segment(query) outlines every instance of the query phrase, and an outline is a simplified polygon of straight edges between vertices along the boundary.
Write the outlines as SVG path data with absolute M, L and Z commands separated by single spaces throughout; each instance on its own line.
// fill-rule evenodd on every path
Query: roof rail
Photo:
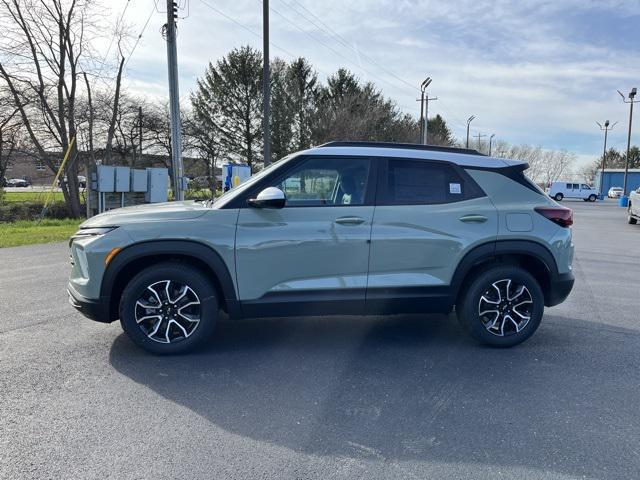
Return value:
M 406 149 L 455 153 L 473 155 L 486 156 L 485 154 L 481 153 L 474 149 L 451 147 L 404 143 L 383 142 L 361 141 L 332 141 L 318 146 L 315 148 L 336 147 L 362 147 L 385 148 Z

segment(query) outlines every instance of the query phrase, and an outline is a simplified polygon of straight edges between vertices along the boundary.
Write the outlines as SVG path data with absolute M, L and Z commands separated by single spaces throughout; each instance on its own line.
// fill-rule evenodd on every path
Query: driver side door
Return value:
M 240 208 L 236 230 L 235 253 L 238 291 L 244 314 L 248 316 L 273 316 L 299 314 L 363 313 L 367 278 L 371 228 L 374 210 L 375 171 L 369 158 L 316 156 L 300 159 L 293 167 L 276 178 L 267 179 L 247 196 L 255 196 L 266 187 L 277 187 L 285 193 L 286 201 L 283 209 L 257 208 L 245 205 Z

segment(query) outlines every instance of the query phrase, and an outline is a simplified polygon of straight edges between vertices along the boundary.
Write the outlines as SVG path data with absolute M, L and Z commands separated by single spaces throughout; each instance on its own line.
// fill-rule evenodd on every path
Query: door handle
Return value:
M 335 219 L 334 222 L 341 225 L 357 225 L 361 224 L 365 222 L 365 219 L 360 217 L 354 216 L 346 216 L 344 217 L 340 217 Z
M 459 218 L 460 221 L 467 223 L 483 223 L 487 221 L 489 219 L 485 216 L 476 214 L 468 214 L 470 215 L 465 215 Z

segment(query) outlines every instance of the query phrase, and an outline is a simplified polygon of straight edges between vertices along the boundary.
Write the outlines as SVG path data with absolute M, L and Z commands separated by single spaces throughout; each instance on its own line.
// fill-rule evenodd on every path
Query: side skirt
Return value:
M 342 290 L 269 293 L 259 299 L 241 302 L 243 315 L 247 318 L 331 315 L 368 315 L 410 313 L 447 313 L 451 311 L 453 304 L 452 296 L 447 288 L 439 287 L 417 288 L 410 287 L 406 288 L 380 289 L 366 292 L 362 289 L 354 290 Z

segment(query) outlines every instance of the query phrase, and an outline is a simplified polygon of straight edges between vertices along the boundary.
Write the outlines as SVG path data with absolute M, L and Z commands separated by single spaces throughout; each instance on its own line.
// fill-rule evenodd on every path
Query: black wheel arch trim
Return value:
M 552 291 L 557 283 L 562 282 L 573 281 L 573 276 L 569 274 L 559 274 L 556 262 L 554 257 L 547 247 L 534 241 L 524 240 L 498 240 L 491 242 L 485 243 L 475 247 L 467 253 L 459 264 L 454 274 L 450 285 L 453 299 L 457 299 L 463 284 L 468 275 L 475 266 L 503 255 L 519 255 L 531 257 L 539 261 L 545 266 L 549 279 L 549 291 L 545 291 L 545 298 L 550 305 L 560 303 L 564 298 L 558 300 Z
M 145 257 L 166 256 L 166 257 L 177 256 L 189 257 L 197 262 L 205 264 L 215 275 L 224 296 L 223 300 L 227 308 L 229 316 L 233 318 L 241 317 L 240 306 L 231 274 L 224 261 L 217 251 L 210 246 L 194 240 L 167 240 L 161 239 L 145 241 L 133 244 L 125 248 L 115 256 L 106 269 L 102 280 L 100 297 L 111 302 L 111 298 L 118 276 L 131 262 L 139 260 Z M 113 320 L 118 317 L 117 311 L 109 311 L 109 317 Z

